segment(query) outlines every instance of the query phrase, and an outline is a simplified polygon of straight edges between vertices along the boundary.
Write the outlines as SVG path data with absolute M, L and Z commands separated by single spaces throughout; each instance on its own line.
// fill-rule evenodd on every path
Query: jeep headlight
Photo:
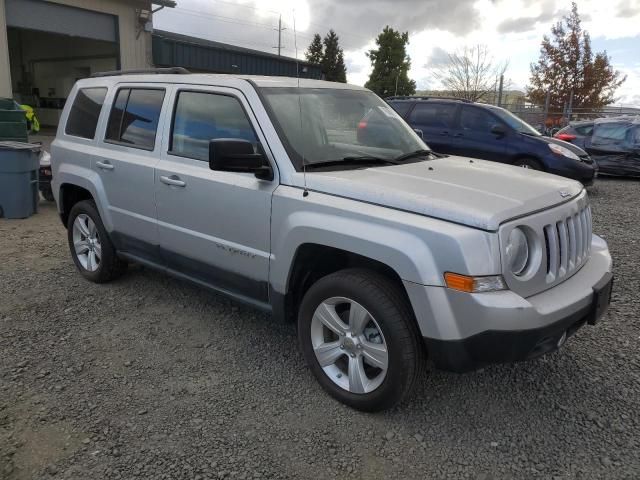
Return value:
M 548 145 L 551 151 L 555 154 L 569 158 L 577 161 L 581 161 L 577 155 L 567 148 L 563 146 L 556 144 L 552 143 Z
M 510 232 L 505 251 L 508 268 L 514 275 L 519 276 L 524 274 L 529 264 L 530 252 L 529 242 L 526 234 L 522 228 L 516 227 Z

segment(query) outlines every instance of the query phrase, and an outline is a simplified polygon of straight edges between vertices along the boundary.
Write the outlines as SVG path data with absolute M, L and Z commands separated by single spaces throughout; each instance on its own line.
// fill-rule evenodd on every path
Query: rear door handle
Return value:
M 113 170 L 114 168 L 114 166 L 109 162 L 108 161 L 106 162 L 97 161 L 96 164 L 97 167 L 103 170 Z
M 448 136 L 449 134 L 449 132 L 447 131 L 444 131 L 440 132 L 440 135 L 443 136 Z
M 453 137 L 458 138 L 460 138 L 464 136 L 462 133 L 457 133 L 453 135 Z
M 181 187 L 185 187 L 186 183 L 180 179 L 177 175 L 173 175 L 169 176 L 160 176 L 160 181 L 165 184 L 167 185 Z

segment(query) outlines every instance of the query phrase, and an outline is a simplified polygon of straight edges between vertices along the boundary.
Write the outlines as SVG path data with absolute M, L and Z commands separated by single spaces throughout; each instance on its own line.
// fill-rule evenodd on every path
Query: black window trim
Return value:
M 167 95 L 167 87 L 158 87 L 136 86 L 120 85 L 117 88 L 110 106 L 111 106 L 105 127 L 103 137 L 103 143 L 121 146 L 151 152 L 155 151 L 156 145 L 156 141 L 160 124 L 160 120 L 162 119 L 162 113 Z M 131 93 L 133 89 L 138 90 L 158 90 L 164 93 L 160 108 L 158 120 L 158 126 L 155 133 L 153 146 L 149 148 L 129 143 L 116 140 L 108 139 L 106 137 L 110 120 L 114 105 L 121 90 L 129 90 L 123 112 L 123 116 L 120 122 L 119 133 L 120 137 L 122 134 L 122 123 L 124 119 L 124 114 L 128 106 L 129 100 Z
M 173 156 L 207 163 L 209 161 L 184 154 L 178 153 L 173 150 L 173 139 L 175 119 L 179 97 L 182 92 L 193 93 L 200 93 L 230 97 L 235 99 L 239 104 L 244 113 L 255 136 L 257 145 L 264 150 L 262 144 L 251 119 L 246 110 L 239 96 L 235 94 L 226 92 L 213 91 L 203 87 L 202 89 L 190 87 L 185 88 L 177 87 L 175 90 L 172 109 L 170 128 L 169 134 L 167 154 Z M 265 156 L 265 160 L 271 163 L 266 155 Z
M 107 86 L 86 86 L 88 87 L 79 88 L 75 95 L 67 116 L 65 123 L 64 135 L 89 142 L 95 142 L 98 132 L 100 123 L 100 118 L 105 105 L 109 89 Z M 67 131 L 69 125 L 69 121 L 74 105 L 77 100 L 79 93 L 85 90 L 99 90 L 105 90 L 105 94 L 98 114 L 98 118 L 94 132 L 92 137 L 85 137 L 77 135 L 72 134 Z

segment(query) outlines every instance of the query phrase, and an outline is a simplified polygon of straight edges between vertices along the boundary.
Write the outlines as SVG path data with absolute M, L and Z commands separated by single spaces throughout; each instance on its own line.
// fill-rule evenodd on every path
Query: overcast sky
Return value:
M 365 52 L 373 46 L 376 35 L 387 25 L 399 30 L 409 32 L 410 44 L 408 48 L 412 63 L 410 76 L 417 81 L 418 89 L 437 88 L 437 82 L 433 78 L 433 66 L 445 59 L 447 53 L 463 46 L 483 43 L 489 46 L 498 61 L 509 61 L 508 76 L 515 88 L 523 89 L 529 78 L 529 64 L 537 59 L 543 34 L 548 33 L 552 24 L 570 9 L 570 1 L 560 0 L 246 0 L 177 0 L 178 8 L 162 10 L 155 15 L 153 24 L 156 28 L 271 52 L 276 52 L 278 18 L 281 13 L 284 30 L 282 34 L 283 55 L 294 57 L 296 39 L 300 59 L 315 32 L 324 35 L 331 27 L 337 32 L 345 52 L 348 82 L 362 85 L 367 80 L 371 67 Z M 640 106 L 640 0 L 578 0 L 578 6 L 584 27 L 591 33 L 594 51 L 607 50 L 616 68 L 629 76 L 618 92 L 619 103 Z M 293 31 L 294 10 L 297 34 L 295 39 Z

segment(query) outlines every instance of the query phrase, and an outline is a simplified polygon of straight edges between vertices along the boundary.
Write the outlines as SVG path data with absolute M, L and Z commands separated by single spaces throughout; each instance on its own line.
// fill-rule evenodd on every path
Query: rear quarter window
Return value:
M 409 102 L 389 102 L 389 104 L 400 116 L 405 117 L 408 112 L 410 109 L 412 104 Z
M 93 139 L 95 136 L 97 125 L 107 91 L 107 88 L 101 87 L 80 89 L 77 93 L 70 111 L 65 128 L 65 134 L 88 139 Z

